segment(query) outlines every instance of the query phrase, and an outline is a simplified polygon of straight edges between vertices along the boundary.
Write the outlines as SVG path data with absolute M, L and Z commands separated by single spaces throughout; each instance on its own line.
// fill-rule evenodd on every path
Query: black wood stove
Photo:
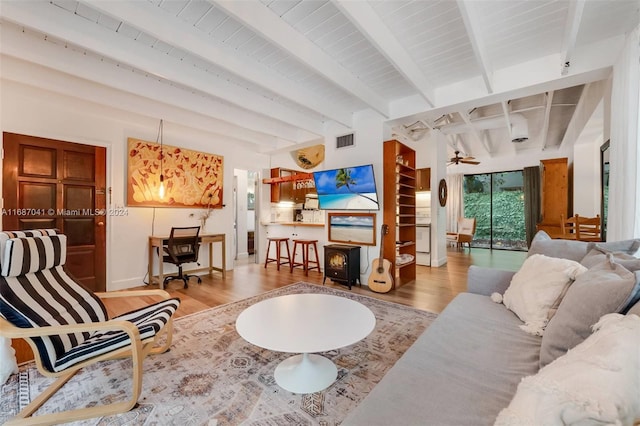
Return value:
M 356 284 L 356 280 L 361 286 L 360 275 L 360 246 L 340 245 L 338 244 L 324 245 L 324 273 L 323 286 L 327 277 L 333 281 L 348 286 L 351 290 L 351 286 Z

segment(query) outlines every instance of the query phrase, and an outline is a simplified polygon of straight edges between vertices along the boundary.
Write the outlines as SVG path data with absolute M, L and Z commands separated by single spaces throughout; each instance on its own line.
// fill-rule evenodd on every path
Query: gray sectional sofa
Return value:
M 503 294 L 508 287 L 514 272 L 471 266 L 468 275 L 468 292 L 460 294 L 452 301 L 433 323 L 415 342 L 361 403 L 347 417 L 341 425 L 493 425 L 500 411 L 509 405 L 522 378 L 536 373 L 540 368 L 540 354 L 542 338 L 526 333 L 518 327 L 524 323 L 502 304 L 491 300 L 490 296 L 494 291 Z M 536 236 L 529 254 L 538 253 L 581 261 L 587 254 L 594 244 L 572 241 L 552 240 L 543 234 Z M 634 306 L 632 313 L 640 314 L 640 302 Z

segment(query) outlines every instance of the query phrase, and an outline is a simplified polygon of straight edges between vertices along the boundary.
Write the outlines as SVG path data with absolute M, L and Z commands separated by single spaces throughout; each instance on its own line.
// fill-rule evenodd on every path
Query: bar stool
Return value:
M 318 256 L 317 245 L 318 240 L 310 240 L 294 239 L 293 254 L 290 265 L 290 272 L 293 272 L 293 269 L 297 266 L 303 266 L 304 271 L 307 276 L 309 270 L 316 269 L 321 272 L 319 264 L 319 260 Z M 295 261 L 298 244 L 302 249 L 302 262 L 297 262 Z M 312 261 L 309 257 L 309 250 L 310 246 L 313 246 L 313 250 L 315 254 L 315 261 Z M 310 264 L 315 264 L 315 266 L 310 266 Z
M 288 243 L 289 238 L 275 237 L 268 237 L 268 245 L 264 268 L 267 268 L 267 264 L 271 262 L 277 262 L 277 270 L 279 271 L 281 265 L 291 264 L 291 256 Z M 276 258 L 269 258 L 269 253 L 272 241 L 276 246 Z M 283 242 L 286 248 L 286 256 L 283 256 L 284 252 L 283 250 L 280 250 Z

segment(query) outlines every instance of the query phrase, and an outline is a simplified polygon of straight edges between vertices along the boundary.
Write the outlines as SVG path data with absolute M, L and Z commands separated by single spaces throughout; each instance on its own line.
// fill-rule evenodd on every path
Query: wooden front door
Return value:
M 4 152 L 3 179 L 3 230 L 20 230 L 44 228 L 56 228 L 67 236 L 68 245 L 66 265 L 68 272 L 92 291 L 106 291 L 106 210 L 106 148 L 4 132 L 3 136 Z

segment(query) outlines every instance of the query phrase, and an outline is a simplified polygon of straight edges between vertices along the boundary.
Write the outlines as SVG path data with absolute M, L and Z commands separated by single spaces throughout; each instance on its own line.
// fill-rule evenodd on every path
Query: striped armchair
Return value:
M 52 424 L 124 412 L 134 407 L 141 392 L 143 359 L 147 354 L 165 352 L 170 347 L 172 339 L 172 317 L 179 305 L 179 298 L 169 298 L 169 294 L 161 290 L 152 290 L 93 293 L 70 277 L 64 269 L 66 258 L 66 236 L 51 230 L 0 232 L 0 337 L 25 339 L 33 350 L 38 369 L 43 375 L 59 378 L 7 424 L 33 423 Z M 85 366 L 101 361 L 131 356 L 133 363 L 132 396 L 126 401 L 32 417 L 33 413 L 77 372 Z M 163 300 L 143 308 L 109 319 L 102 298 L 136 296 L 160 296 Z M 162 335 L 166 336 L 162 343 L 158 341 Z

